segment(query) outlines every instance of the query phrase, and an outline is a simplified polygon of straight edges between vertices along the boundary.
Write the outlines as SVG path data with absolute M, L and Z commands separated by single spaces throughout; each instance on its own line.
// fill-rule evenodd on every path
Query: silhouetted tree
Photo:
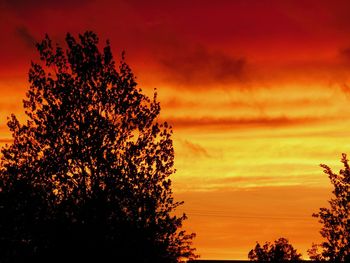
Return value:
M 320 232 L 325 241 L 319 246 L 323 249 L 319 256 L 314 250 L 310 250 L 310 252 L 315 252 L 314 255 L 319 257 L 318 259 L 334 261 L 350 261 L 350 191 L 350 170 L 346 154 L 342 154 L 341 162 L 342 162 L 345 168 L 340 170 L 339 174 L 335 174 L 327 165 L 322 164 L 321 166 L 326 174 L 327 174 L 334 188 L 333 192 L 333 197 L 329 202 L 331 208 L 321 208 L 317 214 L 313 214 L 313 216 L 319 218 L 319 221 L 323 226 Z
M 322 262 L 327 260 L 325 259 L 320 251 L 321 245 L 313 243 L 311 248 L 307 250 L 308 255 L 310 259 L 310 260 L 318 262 Z
M 98 37 L 91 31 L 79 36 L 79 42 L 68 33 L 66 38 L 67 50 L 53 44 L 47 35 L 37 46 L 43 65 L 32 62 L 29 74 L 30 87 L 24 102 L 25 112 L 29 119 L 21 125 L 13 114 L 8 123 L 14 142 L 3 149 L 0 170 L 0 262 L 17 262 L 32 259 L 48 262 L 66 260 L 86 261 L 115 259 L 121 262 L 176 262 L 194 257 L 191 241 L 194 235 L 180 231 L 185 215 L 175 216 L 172 212 L 183 203 L 174 201 L 169 176 L 174 173 L 174 153 L 172 139 L 172 128 L 166 123 L 158 123 L 157 118 L 160 112 L 160 106 L 155 93 L 153 99 L 149 99 L 137 86 L 132 72 L 123 58 L 117 71 L 108 41 L 101 53 L 98 47 Z
M 283 238 L 279 238 L 278 240 L 274 241 L 274 245 L 267 241 L 262 247 L 257 241 L 256 247 L 248 253 L 248 257 L 250 261 L 263 261 L 261 262 L 268 261 L 276 262 L 291 261 L 301 261 L 301 254 L 297 253 L 296 249 L 289 243 L 287 239 Z

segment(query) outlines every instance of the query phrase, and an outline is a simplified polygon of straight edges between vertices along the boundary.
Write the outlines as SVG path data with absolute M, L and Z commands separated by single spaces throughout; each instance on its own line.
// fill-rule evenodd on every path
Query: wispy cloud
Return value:
M 168 122 L 172 124 L 176 128 L 182 128 L 217 127 L 245 127 L 243 126 L 250 127 L 252 126 L 257 127 L 277 127 L 281 126 L 302 125 L 311 123 L 315 122 L 324 121 L 324 119 L 308 117 L 302 118 L 290 118 L 282 116 L 283 117 L 277 117 L 245 118 L 211 118 L 213 117 L 194 118 L 190 117 L 186 118 L 167 118 Z
M 241 81 L 244 80 L 246 71 L 246 59 L 242 57 L 233 57 L 221 51 L 212 51 L 202 46 L 198 46 L 194 47 L 189 47 L 177 51 L 160 59 L 161 64 L 169 81 L 177 82 L 181 84 L 206 85 L 215 83 L 218 84 Z
M 26 45 L 30 48 L 34 49 L 35 44 L 37 41 L 33 35 L 29 32 L 28 28 L 24 26 L 21 26 L 16 28 L 16 33 Z
M 0 138 L 0 144 L 8 143 L 12 143 L 13 141 L 13 139 L 7 138 Z
M 203 157 L 210 158 L 211 156 L 205 148 L 198 144 L 191 142 L 187 140 L 183 140 L 182 143 L 186 150 L 190 152 L 190 155 L 193 155 L 197 157 Z

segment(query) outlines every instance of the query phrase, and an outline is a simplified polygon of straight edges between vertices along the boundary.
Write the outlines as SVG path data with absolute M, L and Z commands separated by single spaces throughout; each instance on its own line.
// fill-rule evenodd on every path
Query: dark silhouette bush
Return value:
M 346 154 L 343 154 L 341 161 L 343 163 L 344 169 L 340 170 L 339 174 L 335 174 L 327 165 L 322 164 L 321 166 L 326 174 L 327 174 L 334 188 L 333 192 L 333 197 L 329 202 L 331 208 L 321 208 L 317 214 L 313 214 L 314 217 L 319 218 L 319 221 L 323 226 L 320 232 L 325 241 L 319 245 L 314 245 L 309 251 L 310 258 L 317 261 L 324 260 L 335 262 L 346 262 L 350 261 L 350 181 L 350 169 Z M 322 251 L 318 252 L 319 247 Z
M 248 253 L 248 257 L 250 261 L 258 261 L 263 262 L 268 261 L 273 262 L 277 262 L 292 261 L 297 262 L 301 260 L 301 254 L 298 253 L 288 241 L 288 240 L 284 238 L 280 238 L 272 244 L 270 242 L 266 242 L 262 247 L 257 241 L 256 247 Z

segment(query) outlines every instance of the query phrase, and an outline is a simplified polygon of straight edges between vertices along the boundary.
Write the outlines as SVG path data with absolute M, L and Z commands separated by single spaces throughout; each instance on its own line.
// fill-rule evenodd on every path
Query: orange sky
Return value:
M 161 118 L 173 123 L 177 173 L 173 177 L 175 197 L 186 202 L 182 209 L 190 216 L 184 227 L 198 234 L 194 244 L 203 259 L 246 259 L 249 251 L 257 242 L 272 241 L 282 236 L 287 237 L 304 256 L 311 243 L 320 241 L 319 224 L 310 216 L 321 206 L 325 206 L 330 195 L 330 184 L 318 164 L 326 163 L 338 171 L 342 152 L 350 152 L 349 130 L 350 70 L 350 2 L 345 0 L 331 1 L 312 0 L 304 1 L 232 0 L 203 1 L 119 0 L 114 1 L 80 0 L 31 0 L 0 0 L 0 27 L 2 35 L 0 45 L 0 144 L 7 142 L 10 136 L 5 124 L 7 116 L 13 113 L 24 118 L 21 102 L 27 88 L 27 74 L 31 60 L 38 60 L 33 44 L 47 33 L 56 41 L 62 43 L 66 32 L 77 33 L 90 29 L 97 32 L 103 42 L 109 38 L 116 57 L 124 50 L 141 86 L 150 94 L 156 87 L 162 107 Z

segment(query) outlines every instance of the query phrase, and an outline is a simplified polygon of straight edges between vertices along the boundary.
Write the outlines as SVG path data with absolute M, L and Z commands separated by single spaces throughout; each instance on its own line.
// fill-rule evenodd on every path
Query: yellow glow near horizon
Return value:
M 268 89 L 234 90 L 229 91 L 224 87 L 205 91 L 191 90 L 176 91 L 174 87 L 169 86 L 158 90 L 162 109 L 160 121 L 169 119 L 174 128 L 175 163 L 177 172 L 172 176 L 175 196 L 186 204 L 178 209 L 187 213 L 189 217 L 184 227 L 198 234 L 194 244 L 203 259 L 246 259 L 249 251 L 256 242 L 272 241 L 282 236 L 289 238 L 293 245 L 307 257 L 306 251 L 312 243 L 320 241 L 319 224 L 311 215 L 321 206 L 325 206 L 330 193 L 330 184 L 318 164 L 325 163 L 336 169 L 340 168 L 340 153 L 349 151 L 350 145 L 348 127 L 350 123 L 344 116 L 349 111 L 347 107 L 348 99 L 340 89 L 315 85 L 307 88 L 287 84 L 283 86 L 273 86 Z M 8 88 L 8 94 L 1 99 L 2 107 L 0 113 L 2 121 L 13 112 L 23 121 L 25 119 L 21 103 L 24 91 L 11 92 L 12 85 L 27 87 L 26 83 L 18 82 L 7 86 L 9 82 L 1 85 Z M 1 145 L 8 141 L 10 134 L 4 124 L 1 128 Z

